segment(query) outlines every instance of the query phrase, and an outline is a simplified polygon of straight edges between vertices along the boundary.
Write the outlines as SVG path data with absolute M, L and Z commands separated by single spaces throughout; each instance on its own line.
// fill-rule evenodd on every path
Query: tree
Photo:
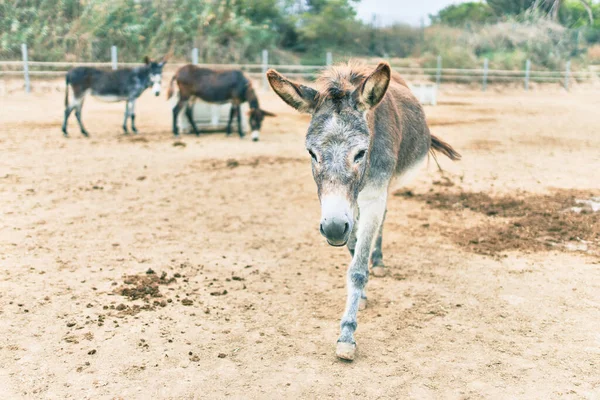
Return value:
M 522 14 L 533 6 L 539 0 L 487 0 L 487 3 L 491 8 L 495 14 L 499 16 L 510 15 L 518 15 Z
M 468 23 L 479 24 L 489 23 L 496 19 L 494 12 L 488 4 L 479 2 L 468 2 L 466 3 L 449 5 L 441 10 L 435 15 L 429 15 L 433 23 L 440 23 L 451 26 L 461 26 Z

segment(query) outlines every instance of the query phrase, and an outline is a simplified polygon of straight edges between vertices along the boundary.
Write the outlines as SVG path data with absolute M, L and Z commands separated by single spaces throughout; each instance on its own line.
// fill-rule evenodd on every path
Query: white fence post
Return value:
M 111 48 L 111 54 L 112 68 L 113 70 L 117 70 L 117 48 L 114 44 Z
M 568 92 L 569 89 L 569 84 L 570 70 L 571 62 L 569 59 L 566 64 L 565 74 L 564 87 Z
M 266 75 L 266 73 L 268 69 L 268 50 L 264 49 L 262 52 L 262 78 L 263 88 L 264 90 L 268 90 L 268 83 Z
M 439 87 L 441 82 L 442 66 L 442 59 L 441 55 L 438 55 L 437 60 L 436 82 L 437 87 Z
M 197 65 L 198 63 L 198 48 L 194 48 L 193 47 L 191 56 L 192 60 L 192 64 Z
M 25 89 L 26 93 L 30 93 L 30 81 L 28 63 L 27 45 L 23 42 L 22 47 L 23 68 L 25 84 Z
M 531 63 L 529 59 L 526 61 L 525 76 L 525 90 L 528 91 L 529 87 L 529 83 L 530 73 Z
M 489 62 L 488 58 L 485 58 L 484 61 L 483 79 L 482 90 L 485 91 L 486 91 L 487 87 L 487 83 L 488 73 Z
M 332 64 L 332 54 L 331 52 L 327 52 L 326 55 L 326 64 L 327 66 L 331 66 Z

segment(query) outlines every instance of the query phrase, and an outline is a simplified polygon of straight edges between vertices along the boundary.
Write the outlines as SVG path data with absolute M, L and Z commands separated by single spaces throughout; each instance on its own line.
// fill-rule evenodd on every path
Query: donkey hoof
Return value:
M 361 311 L 367 308 L 367 298 L 360 298 L 359 302 L 359 306 L 358 307 L 359 311 Z
M 355 357 L 356 351 L 356 344 L 352 343 L 340 342 L 338 342 L 336 348 L 336 356 L 341 359 L 349 361 L 353 361 Z
M 372 269 L 372 275 L 376 277 L 384 277 L 386 274 L 386 270 L 384 266 L 373 266 Z

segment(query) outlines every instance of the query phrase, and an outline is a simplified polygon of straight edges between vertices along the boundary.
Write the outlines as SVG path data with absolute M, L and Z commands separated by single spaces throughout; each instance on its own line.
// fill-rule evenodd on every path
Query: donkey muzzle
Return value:
M 320 229 L 321 233 L 327 240 L 330 245 L 338 247 L 343 246 L 347 243 L 351 229 L 350 223 L 348 219 L 339 218 L 333 217 L 335 218 L 326 219 L 321 222 Z
M 320 233 L 326 238 L 328 243 L 333 246 L 343 246 L 347 243 L 353 228 L 353 220 L 349 214 L 349 209 L 347 201 L 341 196 L 327 196 L 322 199 L 322 216 L 320 224 Z

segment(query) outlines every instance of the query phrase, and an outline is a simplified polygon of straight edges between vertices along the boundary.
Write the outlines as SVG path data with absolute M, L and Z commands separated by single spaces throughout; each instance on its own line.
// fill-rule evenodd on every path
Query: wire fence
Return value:
M 441 56 L 437 60 L 437 68 L 392 66 L 394 70 L 398 72 L 409 81 L 423 83 L 435 83 L 438 87 L 443 83 L 462 83 L 471 84 L 478 83 L 485 92 L 489 83 L 502 83 L 521 82 L 525 90 L 529 90 L 530 82 L 545 83 L 558 83 L 568 90 L 571 84 L 576 83 L 595 82 L 599 81 L 600 73 L 600 68 L 591 67 L 582 71 L 570 71 L 570 61 L 566 60 L 564 70 L 558 71 L 531 70 L 531 64 L 528 59 L 523 70 L 488 69 L 489 62 L 486 58 L 481 68 L 462 69 L 456 68 L 444 68 Z M 114 69 L 141 66 L 141 63 L 123 63 L 117 61 L 117 49 L 113 46 L 110 62 L 49 62 L 29 61 L 27 55 L 27 47 L 24 43 L 22 50 L 24 59 L 17 61 L 0 61 L 0 77 L 23 77 L 25 91 L 30 92 L 30 77 L 57 77 L 64 76 L 69 69 L 78 66 L 85 66 L 108 69 Z M 198 49 L 193 49 L 191 53 L 192 62 L 199 66 L 218 69 L 239 69 L 245 72 L 250 77 L 261 81 L 264 90 L 268 90 L 268 85 L 265 74 L 268 68 L 274 68 L 286 75 L 296 79 L 313 80 L 317 77 L 318 73 L 332 63 L 332 54 L 327 52 L 324 65 L 303 65 L 269 64 L 269 55 L 267 50 L 262 51 L 262 64 L 206 64 L 198 63 Z M 168 63 L 169 68 L 173 70 L 187 64 L 185 63 Z

